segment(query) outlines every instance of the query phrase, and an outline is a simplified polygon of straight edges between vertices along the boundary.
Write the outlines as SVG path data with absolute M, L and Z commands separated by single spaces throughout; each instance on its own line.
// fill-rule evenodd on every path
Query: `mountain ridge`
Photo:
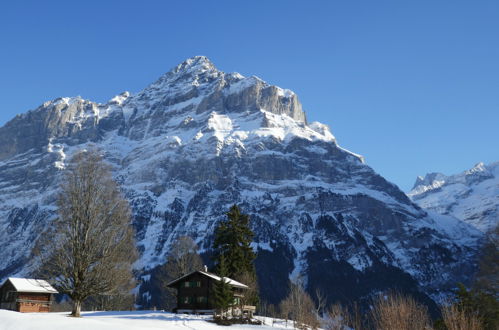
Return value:
M 425 209 L 433 211 L 440 214 L 453 216 L 471 225 L 485 233 L 498 223 L 499 215 L 499 162 L 493 162 L 487 165 L 481 161 L 471 168 L 460 173 L 448 176 L 441 173 L 430 173 L 424 177 L 418 177 L 413 188 L 408 194 L 411 199 Z

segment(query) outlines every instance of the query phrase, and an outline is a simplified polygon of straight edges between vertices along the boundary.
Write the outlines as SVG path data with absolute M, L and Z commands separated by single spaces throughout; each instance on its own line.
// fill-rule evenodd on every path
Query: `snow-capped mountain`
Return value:
M 373 171 L 360 156 L 341 148 L 327 126 L 318 122 L 309 123 L 295 93 L 269 84 L 258 78 L 219 71 L 206 57 L 198 56 L 185 61 L 137 94 L 122 93 L 103 105 L 77 97 L 55 99 L 13 119 L 0 129 L 0 240 L 2 247 L 0 258 L 0 278 L 29 271 L 34 268 L 31 249 L 55 216 L 54 202 L 59 178 L 68 158 L 75 152 L 92 144 L 98 146 L 115 169 L 115 175 L 132 207 L 140 258 L 134 267 L 146 275 L 157 265 L 164 262 L 171 243 L 178 235 L 190 235 L 195 239 L 208 262 L 213 231 L 217 223 L 232 204 L 236 203 L 251 216 L 255 236 L 253 247 L 259 253 L 256 262 L 263 299 L 275 303 L 285 296 L 288 278 L 303 274 L 312 293 L 317 287 L 328 293 L 330 301 L 368 298 L 373 292 L 391 288 L 415 293 L 426 299 L 422 292 L 435 296 L 457 281 L 466 281 L 474 269 L 472 260 L 481 233 L 451 217 L 440 216 L 437 221 L 416 205 L 397 187 Z M 142 276 L 141 303 L 145 306 L 156 304 L 153 290 L 147 289 L 149 276 Z
M 496 226 L 499 222 L 499 162 L 495 162 L 488 165 L 479 163 L 472 168 L 461 173 L 449 176 L 439 173 L 432 173 L 428 174 L 424 177 L 418 177 L 413 188 L 409 194 L 408 194 L 412 200 L 425 209 L 437 212 L 441 214 L 453 216 L 472 225 L 479 230 L 485 232 Z

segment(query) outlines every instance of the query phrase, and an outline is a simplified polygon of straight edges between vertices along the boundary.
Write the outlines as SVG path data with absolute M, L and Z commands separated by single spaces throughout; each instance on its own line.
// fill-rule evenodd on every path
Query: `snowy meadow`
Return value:
M 136 330 L 165 329 L 216 329 L 225 328 L 210 322 L 212 316 L 176 314 L 158 311 L 90 312 L 82 312 L 82 318 L 68 317 L 68 313 L 21 313 L 4 310 L 0 310 L 0 330 L 88 330 Z M 230 327 L 233 329 L 281 329 L 292 328 L 292 323 L 289 321 L 287 327 L 285 322 L 281 320 L 275 320 L 268 318 L 258 318 L 265 322 L 265 325 L 260 326 L 250 325 L 234 325 Z

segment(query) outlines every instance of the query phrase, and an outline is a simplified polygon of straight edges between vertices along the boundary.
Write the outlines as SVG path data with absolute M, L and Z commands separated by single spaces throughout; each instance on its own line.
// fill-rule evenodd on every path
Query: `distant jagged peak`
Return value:
M 434 188 L 436 188 L 440 186 L 445 182 L 447 178 L 448 177 L 443 174 L 438 172 L 427 173 L 424 177 L 422 176 L 418 176 L 414 185 L 412 189 L 413 190 L 417 189 L 419 187 L 426 187 L 430 186 Z
M 422 178 L 418 178 L 415 186 L 408 196 L 415 202 L 424 209 L 446 215 L 450 215 L 467 223 L 473 226 L 482 232 L 486 232 L 497 225 L 499 198 L 499 162 L 487 164 L 480 162 L 471 168 L 460 173 L 448 176 L 438 173 L 431 173 Z
M 496 169 L 499 169 L 499 162 L 492 163 L 487 165 L 482 162 L 479 162 L 471 168 L 460 173 L 448 176 L 441 173 L 427 173 L 424 177 L 418 176 L 412 190 L 407 194 L 412 197 L 413 197 L 424 193 L 431 190 L 439 189 L 445 185 L 457 184 L 461 184 L 468 186 L 475 184 L 494 177 L 494 173 Z
M 458 174 L 450 176 L 448 181 L 453 182 L 463 183 L 468 185 L 476 183 L 484 180 L 490 178 L 494 177 L 492 170 L 494 166 L 493 164 L 487 165 L 486 166 L 483 162 L 479 162 L 470 169 Z
M 465 175 L 471 175 L 484 173 L 488 173 L 488 170 L 483 162 L 479 162 L 470 169 L 466 171 L 465 170 Z

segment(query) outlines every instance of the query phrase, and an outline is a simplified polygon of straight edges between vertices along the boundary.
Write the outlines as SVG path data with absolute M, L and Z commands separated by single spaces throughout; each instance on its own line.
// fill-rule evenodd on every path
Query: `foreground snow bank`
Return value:
M 264 330 L 280 328 L 285 328 L 284 322 L 278 322 L 271 326 L 271 320 L 265 320 L 268 325 L 259 326 L 245 325 L 236 325 L 229 327 L 218 326 L 208 321 L 212 316 L 184 315 L 153 311 L 107 312 L 84 312 L 82 318 L 72 318 L 67 316 L 67 313 L 20 313 L 4 310 L 0 310 L 0 330 L 85 330 L 146 330 L 159 329 L 163 330 L 168 329 L 229 329 L 259 329 Z

